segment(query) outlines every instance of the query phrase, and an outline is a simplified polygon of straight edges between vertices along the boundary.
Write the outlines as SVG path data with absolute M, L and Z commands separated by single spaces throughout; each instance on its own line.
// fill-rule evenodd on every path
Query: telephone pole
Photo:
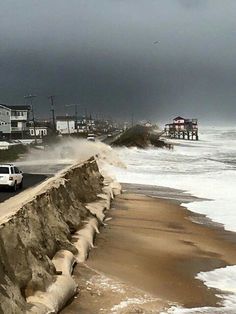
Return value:
M 74 106 L 75 114 L 75 123 L 76 131 L 78 134 L 78 125 L 77 127 L 78 121 L 77 122 L 78 118 L 78 106 L 81 104 L 69 104 L 65 106 L 68 107 Z
M 50 110 L 52 113 L 52 122 L 54 131 L 56 131 L 56 128 L 55 115 L 54 103 L 55 95 L 51 95 L 47 97 L 49 98 L 48 99 L 52 100 L 51 101 L 51 110 Z
M 36 130 L 35 121 L 34 109 L 33 104 L 33 99 L 37 97 L 36 95 L 29 94 L 23 97 L 28 100 L 30 103 L 32 115 L 33 126 L 34 132 L 34 138 L 36 144 L 37 142 Z

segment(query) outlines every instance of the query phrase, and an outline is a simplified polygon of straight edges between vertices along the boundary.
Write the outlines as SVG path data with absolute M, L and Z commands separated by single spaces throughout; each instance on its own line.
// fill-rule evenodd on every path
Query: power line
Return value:
M 32 114 L 32 118 L 34 131 L 34 135 L 35 143 L 37 143 L 36 129 L 35 122 L 34 108 L 33 105 L 33 99 L 37 97 L 36 95 L 28 94 L 29 95 L 25 95 L 24 98 L 30 101 L 31 110 Z

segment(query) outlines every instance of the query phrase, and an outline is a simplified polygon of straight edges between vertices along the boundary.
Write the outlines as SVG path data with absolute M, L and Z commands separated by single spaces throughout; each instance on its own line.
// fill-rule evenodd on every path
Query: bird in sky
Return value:
M 154 41 L 153 44 L 157 44 L 161 42 L 158 41 Z

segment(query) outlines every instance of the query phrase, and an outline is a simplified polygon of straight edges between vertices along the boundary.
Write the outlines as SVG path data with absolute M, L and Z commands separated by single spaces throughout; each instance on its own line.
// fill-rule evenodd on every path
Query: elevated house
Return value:
M 3 104 L 5 105 L 0 105 L 0 133 L 2 138 L 21 139 L 26 137 L 29 136 L 29 130 L 28 126 L 31 107 L 26 105 L 7 105 Z
M 165 132 L 166 136 L 173 138 L 193 140 L 197 140 L 199 139 L 198 134 L 198 120 L 196 119 L 187 119 L 180 116 L 174 118 L 172 123 L 166 124 L 165 127 Z
M 30 117 L 31 107 L 28 105 L 4 105 L 11 110 L 11 118 L 10 116 L 11 122 L 11 138 L 15 139 L 27 137 L 29 134 L 29 130 L 28 125 Z
M 4 105 L 2 104 L 0 104 L 0 139 L 2 139 L 10 137 L 11 131 L 11 110 Z

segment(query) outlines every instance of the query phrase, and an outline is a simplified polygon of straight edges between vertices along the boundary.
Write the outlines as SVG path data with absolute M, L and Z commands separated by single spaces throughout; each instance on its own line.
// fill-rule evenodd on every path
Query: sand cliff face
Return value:
M 75 257 L 78 253 L 79 246 L 73 245 L 73 235 L 79 230 L 83 228 L 89 219 L 94 219 L 97 213 L 93 214 L 86 207 L 88 203 L 95 204 L 97 200 L 104 201 L 105 194 L 109 200 L 110 194 L 105 192 L 104 179 L 100 173 L 95 159 L 91 159 L 80 165 L 72 167 L 64 173 L 54 179 L 41 191 L 30 200 L 25 203 L 17 210 L 15 214 L 6 220 L 0 227 L 0 312 L 7 313 L 24 313 L 30 311 L 33 306 L 29 300 L 38 291 L 46 291 L 51 284 L 56 281 L 62 272 L 58 272 L 52 260 L 57 252 L 72 252 Z M 51 312 L 45 308 L 45 313 Z

